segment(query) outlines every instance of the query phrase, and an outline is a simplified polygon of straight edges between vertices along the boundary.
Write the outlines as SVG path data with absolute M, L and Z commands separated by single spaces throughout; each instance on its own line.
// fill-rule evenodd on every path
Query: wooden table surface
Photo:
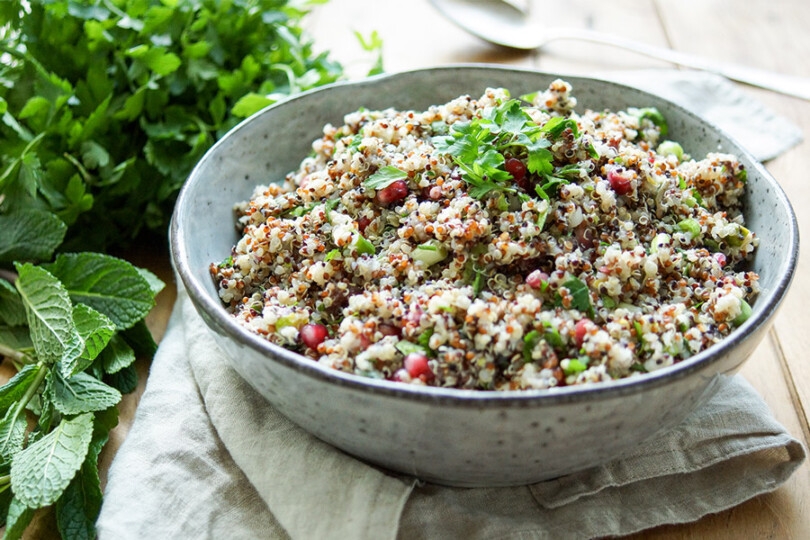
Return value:
M 810 77 L 810 34 L 803 24 L 810 19 L 810 3 L 806 0 L 646 0 L 613 0 L 609 2 L 578 0 L 559 2 L 534 0 L 533 9 L 548 11 L 548 25 L 591 28 L 711 58 Z M 385 70 L 389 72 L 462 62 L 498 63 L 564 73 L 583 74 L 613 70 L 669 67 L 664 63 L 624 51 L 571 41 L 552 43 L 540 52 L 518 52 L 493 46 L 468 35 L 438 15 L 426 0 L 331 0 L 328 4 L 315 7 L 307 22 L 318 50 L 332 50 L 334 57 L 343 62 L 352 78 L 361 77 L 368 69 L 372 57 L 359 46 L 352 32 L 377 30 L 384 41 Z M 805 356 L 810 349 L 810 325 L 806 314 L 810 303 L 810 256 L 806 249 L 800 258 L 796 278 L 769 334 L 741 371 L 763 396 L 779 421 L 806 445 L 810 439 L 807 416 L 810 409 L 810 363 Z M 660 527 L 631 537 L 640 539 L 719 538 L 810 538 L 810 463 L 805 463 L 782 488 L 691 524 Z M 810 143 L 806 141 L 766 165 L 782 185 L 795 208 L 803 238 L 810 238 L 810 183 L 806 172 Z M 806 136 L 810 138 L 810 102 L 748 87 L 742 89 L 801 127 Z M 139 360 L 140 385 L 136 392 L 125 397 L 121 407 L 121 420 L 101 458 L 102 477 L 128 430 L 148 373 L 148 361 Z M 148 324 L 158 339 L 164 332 L 175 296 L 172 284 L 158 298 L 158 307 L 148 316 Z M 170 283 L 172 278 L 167 253 L 144 249 L 129 258 L 148 267 Z M 26 534 L 30 537 L 49 537 L 55 530 L 52 515 L 44 514 Z

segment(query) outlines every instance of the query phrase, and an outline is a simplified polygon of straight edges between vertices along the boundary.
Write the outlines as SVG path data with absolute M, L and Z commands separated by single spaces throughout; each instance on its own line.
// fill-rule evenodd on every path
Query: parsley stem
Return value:
M 34 379 L 26 390 L 26 392 L 18 402 L 11 418 L 9 424 L 13 426 L 15 421 L 24 410 L 28 403 L 36 393 L 39 387 L 47 375 L 49 370 L 46 366 L 41 363 L 37 365 L 38 371 Z
M 5 345 L 0 342 L 0 355 L 12 359 L 12 361 L 22 363 L 27 363 L 26 360 L 27 356 L 23 353 Z
M 0 493 L 4 492 L 10 486 L 11 476 L 9 475 L 3 475 L 5 476 L 0 476 L 0 488 Z

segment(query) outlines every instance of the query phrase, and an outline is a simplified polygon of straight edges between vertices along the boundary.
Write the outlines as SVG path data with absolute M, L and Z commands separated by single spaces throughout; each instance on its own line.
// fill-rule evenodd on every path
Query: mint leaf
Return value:
M 55 372 L 49 388 L 51 399 L 55 408 L 63 414 L 67 415 L 104 410 L 118 403 L 122 396 L 119 391 L 105 384 L 87 373 L 79 373 L 68 379 L 64 378 L 59 372 Z
M 119 334 L 124 338 L 128 345 L 134 349 L 136 356 L 147 356 L 151 358 L 157 350 L 157 345 L 152 335 L 145 322 L 142 320 L 129 329 Z
M 155 304 L 150 285 L 134 266 L 127 262 L 110 256 L 97 253 L 60 254 L 53 263 L 44 266 L 61 280 L 74 302 L 83 303 L 108 316 L 119 329 L 129 328 L 146 315 Z
M 54 504 L 75 475 L 86 457 L 93 430 L 93 415 L 89 412 L 70 419 L 64 419 L 55 430 L 17 454 L 11 466 L 11 483 L 14 494 L 28 508 L 38 508 Z
M 108 384 L 119 391 L 123 394 L 127 394 L 133 391 L 137 388 L 138 380 L 137 372 L 134 365 L 131 365 L 113 374 L 107 376 L 105 379 Z
M 153 273 L 145 268 L 135 267 L 139 274 L 146 280 L 149 285 L 152 296 L 155 297 L 165 288 L 165 283 L 161 280 Z
M 115 373 L 129 366 L 135 361 L 136 357 L 133 350 L 122 337 L 116 334 L 110 342 L 109 346 L 102 352 L 101 357 L 102 365 L 105 372 L 109 374 Z
M 26 320 L 26 314 L 21 300 L 15 288 L 6 280 L 0 278 L 0 321 L 10 326 L 16 326 L 24 324 Z
M 48 363 L 64 362 L 69 364 L 82 354 L 84 344 L 72 320 L 72 306 L 66 290 L 59 280 L 44 269 L 30 264 L 15 264 L 19 275 L 16 284 L 26 311 L 31 336 L 37 356 L 42 361 Z
M 9 408 L 4 417 L 0 422 L 0 457 L 4 461 L 11 461 L 17 453 L 22 450 L 27 424 L 24 414 L 17 414 L 17 406 L 13 406 Z
M 63 362 L 61 366 L 63 375 L 67 377 L 86 369 L 107 345 L 115 332 L 116 328 L 109 318 L 84 304 L 77 304 L 73 311 L 73 318 L 78 332 L 85 344 L 82 354 L 76 361 L 68 363 Z
M 30 508 L 21 502 L 19 498 L 15 496 L 10 503 L 6 520 L 5 532 L 3 540 L 16 540 L 21 538 L 24 531 L 30 523 L 34 515 L 34 509 Z
M 21 399 L 36 377 L 40 369 L 44 369 L 43 367 L 35 364 L 31 364 L 25 366 L 17 373 L 4 385 L 0 389 L 0 411 L 4 411 L 8 409 L 17 401 Z
M 56 507 L 57 526 L 63 538 L 90 539 L 95 538 L 95 525 L 101 505 L 102 499 L 98 470 L 97 459 L 102 447 L 108 441 L 110 430 L 118 424 L 118 412 L 116 408 L 112 408 L 96 413 L 91 441 L 86 458 L 78 474 L 73 479 L 57 502 Z
M 11 213 L 0 215 L 0 261 L 7 262 L 18 260 L 46 260 L 50 259 L 56 247 L 60 245 L 64 239 L 67 227 L 55 214 L 42 210 L 29 208 L 24 210 L 17 210 Z
M 398 180 L 403 180 L 408 178 L 408 174 L 404 171 L 392 166 L 387 166 L 380 169 L 375 173 L 366 179 L 363 183 L 366 188 L 377 190 L 383 189 Z

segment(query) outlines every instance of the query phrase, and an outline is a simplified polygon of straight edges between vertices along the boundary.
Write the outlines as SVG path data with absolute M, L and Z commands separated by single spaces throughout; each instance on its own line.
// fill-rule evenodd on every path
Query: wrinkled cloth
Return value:
M 660 525 L 690 522 L 778 488 L 805 459 L 805 448 L 776 421 L 758 394 L 739 376 L 723 378 L 714 397 L 674 429 L 640 445 L 636 451 L 612 462 L 550 481 L 522 487 L 461 489 L 428 484 L 370 466 L 313 437 L 283 417 L 233 371 L 184 292 L 180 290 L 169 325 L 151 367 L 149 379 L 130 431 L 111 467 L 97 527 L 101 539 L 156 538 L 408 538 L 587 538 L 627 534 Z M 626 72 L 613 78 L 653 91 L 711 118 L 760 158 L 772 157 L 801 141 L 801 133 L 789 122 L 774 115 L 722 78 L 701 73 L 661 70 L 653 77 Z

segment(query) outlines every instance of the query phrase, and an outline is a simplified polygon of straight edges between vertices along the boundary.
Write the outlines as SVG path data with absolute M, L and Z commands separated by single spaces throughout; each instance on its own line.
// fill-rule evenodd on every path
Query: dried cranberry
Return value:
M 408 195 L 409 191 L 407 183 L 403 180 L 397 180 L 377 192 L 376 199 L 379 204 L 386 205 L 400 200 L 404 198 Z
M 428 364 L 428 359 L 426 355 L 419 353 L 409 353 L 404 359 L 404 367 L 410 376 L 414 378 L 421 377 L 426 381 L 433 380 L 434 375 Z
M 632 191 L 631 181 L 628 177 L 623 175 L 615 170 L 608 171 L 608 180 L 614 192 L 618 195 L 626 195 Z
M 328 336 L 327 328 L 321 324 L 305 324 L 300 331 L 300 339 L 305 346 L 314 350 L 317 350 L 318 345 L 324 342 Z

